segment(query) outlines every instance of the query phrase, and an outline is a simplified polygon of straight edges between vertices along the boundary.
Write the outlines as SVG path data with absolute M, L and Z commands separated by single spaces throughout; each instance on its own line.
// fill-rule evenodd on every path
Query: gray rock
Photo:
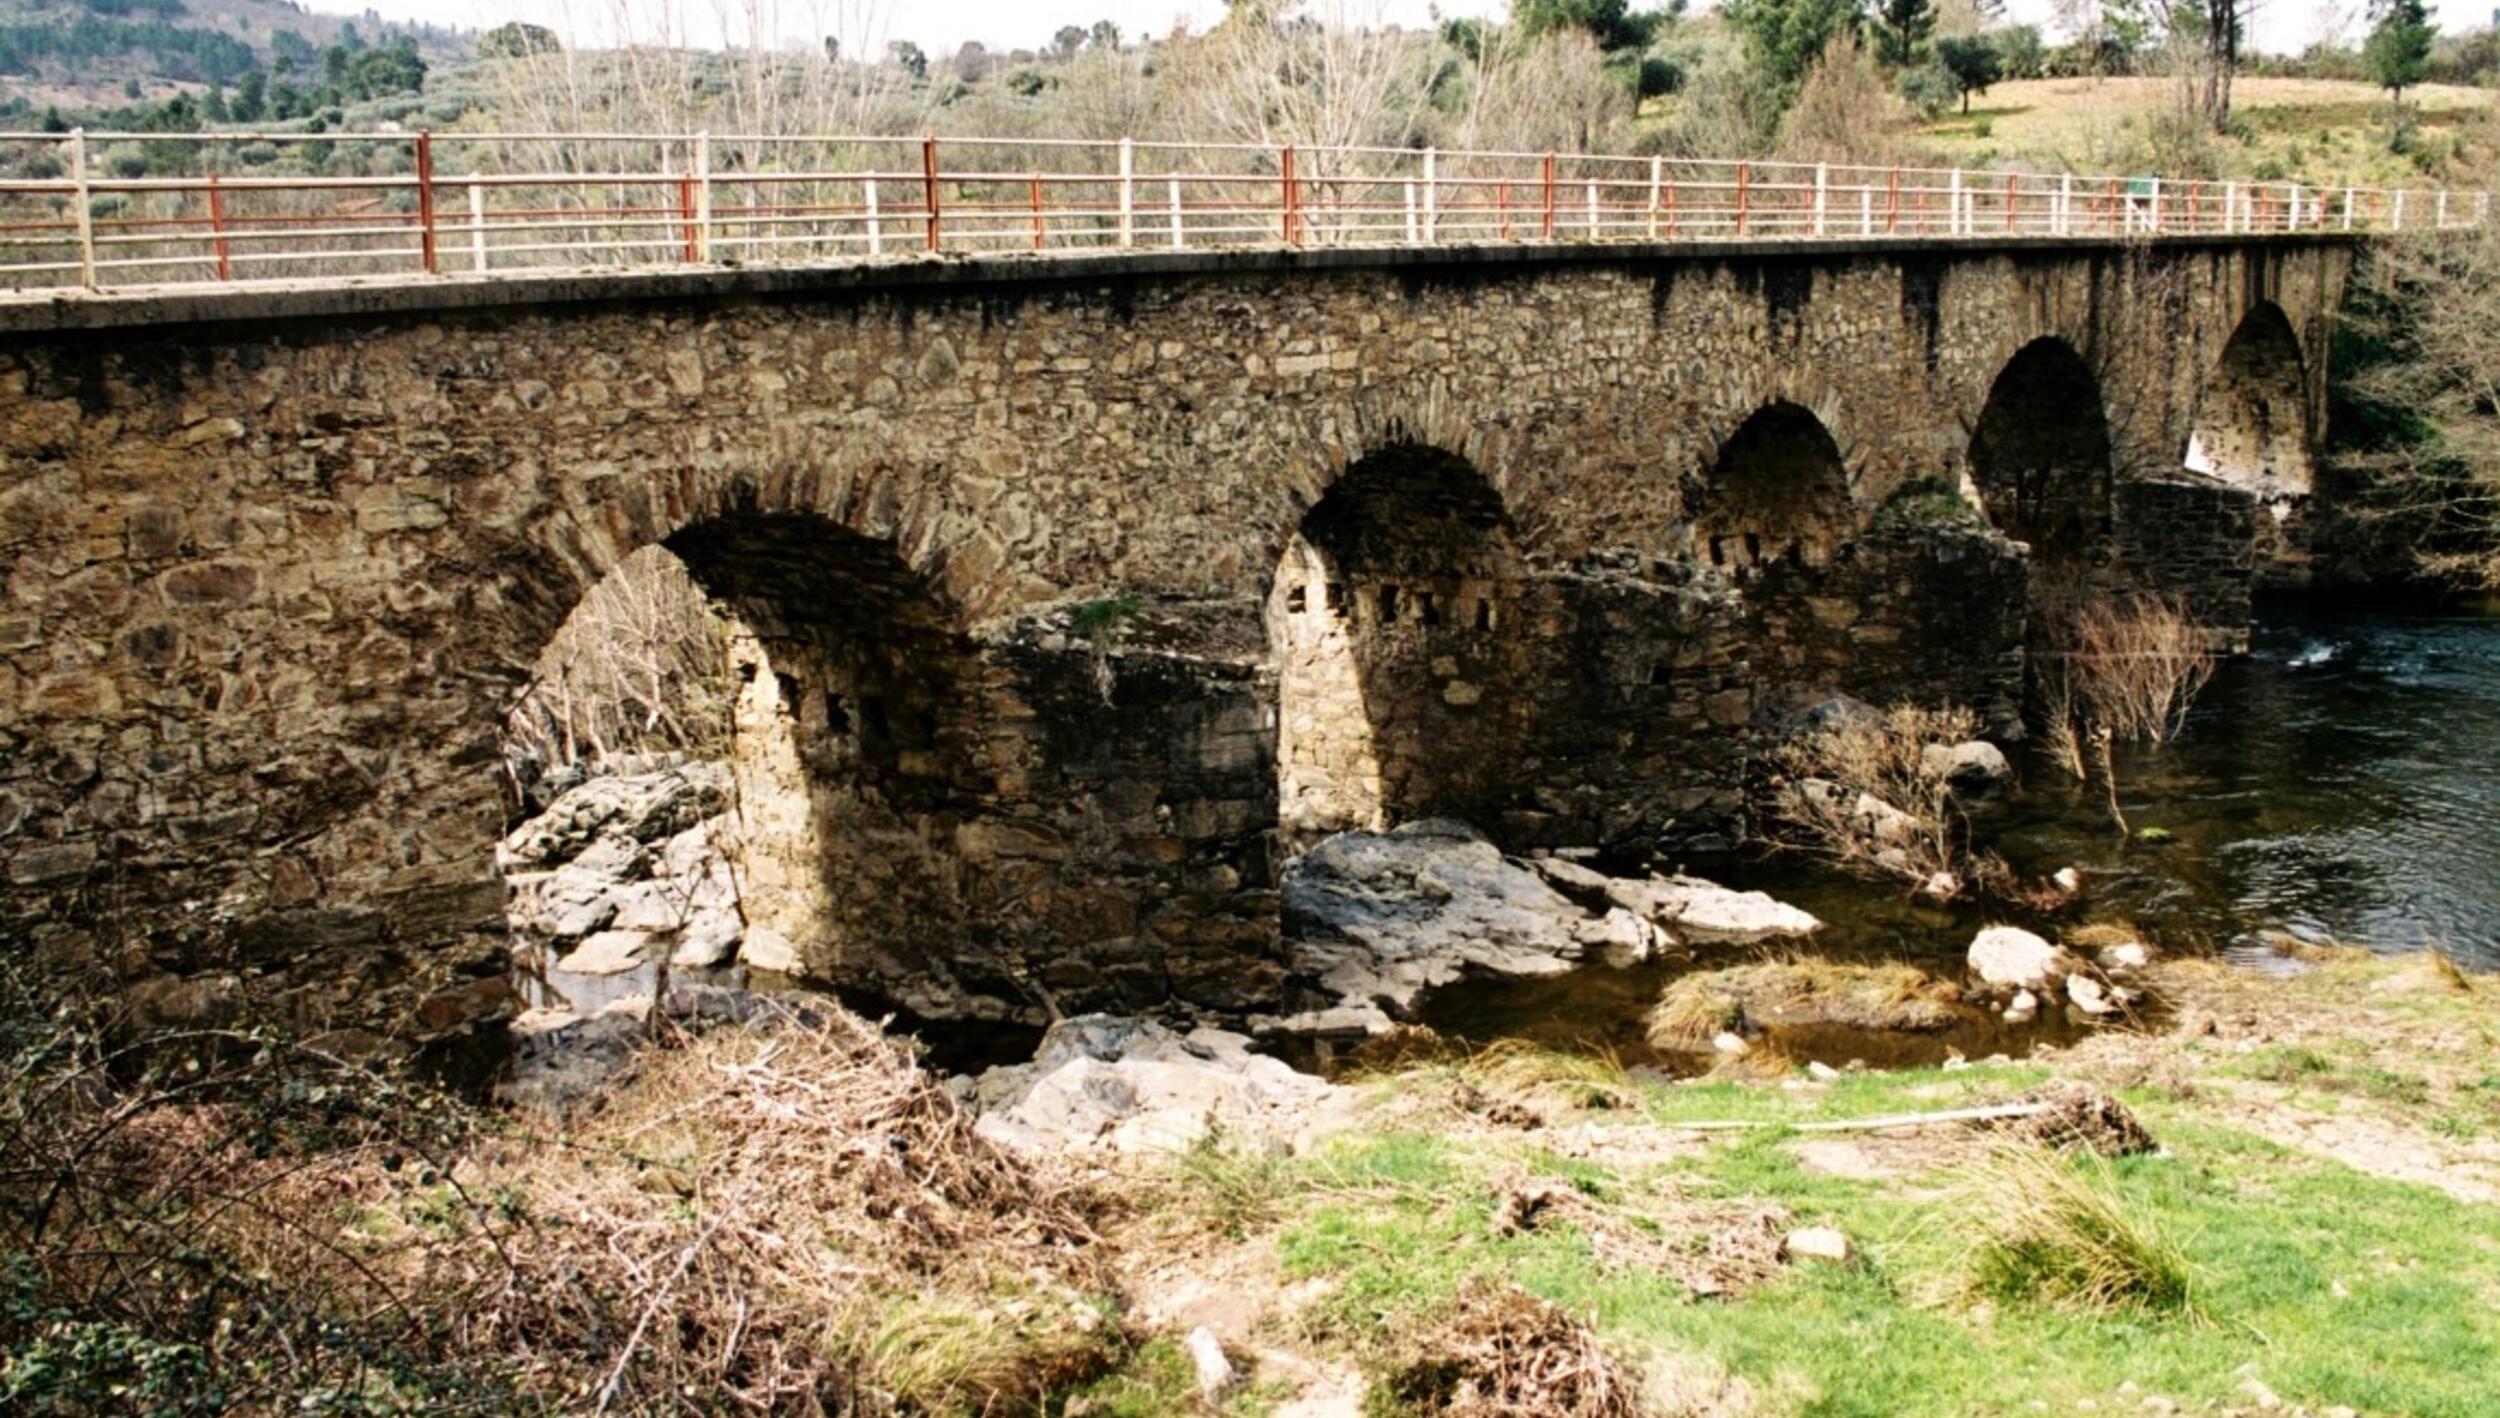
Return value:
M 653 935 L 649 932 L 626 930 L 607 930 L 592 934 L 556 962 L 554 968 L 562 972 L 580 975 L 609 975 L 623 973 L 647 963 Z
M 1699 878 L 1678 876 L 1669 878 L 1616 879 L 1610 884 L 1608 896 L 1618 905 L 1646 917 L 1676 941 L 1688 944 L 1757 944 L 1771 941 L 1804 939 L 1820 929 L 1821 922 L 1810 914 L 1760 892 L 1736 891 Z
M 1091 1147 L 1123 1152 L 1186 1150 L 1214 1132 L 1255 1145 L 1286 1145 L 1326 1117 L 1341 1115 L 1351 1104 L 1353 1092 L 1251 1051 L 1248 1037 L 1204 1027 L 1182 1034 L 1152 1021 L 1089 1014 L 1054 1024 L 1031 1063 L 988 1070 L 973 1082 L 970 1101 L 980 1133 L 1003 1145 L 1033 1153 Z
M 1956 744 L 1929 744 L 1921 750 L 1921 768 L 1930 775 L 1943 778 L 1958 789 L 1984 789 L 2011 780 L 2012 767 L 2003 752 L 1993 744 L 1979 739 Z
M 2045 991 L 2066 973 L 2063 954 L 2057 947 L 2035 934 L 2017 927 L 1995 926 L 1980 930 L 1968 949 L 1967 965 L 1985 984 L 2003 989 Z

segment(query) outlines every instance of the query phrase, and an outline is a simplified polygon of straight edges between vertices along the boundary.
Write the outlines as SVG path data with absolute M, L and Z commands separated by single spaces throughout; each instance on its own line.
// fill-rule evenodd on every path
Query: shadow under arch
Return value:
M 658 542 L 726 624 L 727 757 L 733 789 L 724 848 L 736 881 L 746 959 L 879 1000 L 914 1007 L 996 983 L 962 978 L 979 957 L 966 943 L 982 933 L 966 909 L 965 872 L 955 848 L 959 830 L 994 793 L 983 769 L 982 660 L 943 596 L 887 543 L 812 513 L 732 509 L 693 520 Z M 664 929 L 653 949 L 665 955 L 673 944 Z
M 1451 816 L 1490 826 L 1527 725 L 1515 682 L 1521 659 L 1516 623 L 1525 570 L 1501 496 L 1471 463 L 1441 449 L 1411 441 L 1390 444 L 1351 463 L 1299 522 L 1276 567 L 1265 611 L 1268 644 L 1277 668 L 1277 813 L 1287 847 L 1300 848 L 1333 831 L 1381 828 L 1428 816 Z
M 1841 451 L 1822 421 L 1810 410 L 1782 399 L 1758 407 L 1720 446 L 1711 469 L 1686 502 L 1698 557 L 1742 582 L 1772 563 L 1811 567 L 1826 565 L 1856 536 L 1859 521 Z
M 2294 327 L 2280 307 L 2267 300 L 2256 304 L 2241 319 L 2202 390 L 2183 456 L 2184 466 L 2270 500 L 2307 495 L 2314 488 L 2315 466 L 2310 436 L 2307 365 Z
M 2063 337 L 2045 336 L 2026 343 L 2001 367 L 1972 431 L 1966 460 L 1988 521 L 2007 536 L 2030 546 L 2035 570 L 2052 575 L 2075 574 L 2106 563 L 2111 553 L 2114 500 L 2113 444 L 2100 380 L 2082 356 Z

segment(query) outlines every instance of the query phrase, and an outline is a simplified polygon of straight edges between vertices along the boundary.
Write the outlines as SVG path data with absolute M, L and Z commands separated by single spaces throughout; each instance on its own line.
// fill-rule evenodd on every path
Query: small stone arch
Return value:
M 1350 462 L 1302 517 L 1278 559 L 1266 607 L 1267 639 L 1278 673 L 1278 820 L 1288 845 L 1305 845 L 1331 832 L 1443 815 L 1482 820 L 1506 790 L 1504 760 L 1524 736 L 1523 708 L 1513 685 L 1523 653 L 1516 626 L 1526 572 L 1509 512 L 1494 485 L 1468 460 L 1430 443 L 1386 442 Z
M 1984 514 L 2001 533 L 2030 546 L 2036 566 L 2085 567 L 2106 559 L 2112 534 L 2115 481 L 2113 443 L 2100 377 L 2070 342 L 2054 335 L 2035 338 L 2018 349 L 1999 370 L 1971 433 L 1966 462 Z
M 2185 467 L 2270 500 L 2305 497 L 2314 488 L 2315 466 L 2310 423 L 2308 367 L 2297 332 L 2283 309 L 2272 301 L 2260 301 L 2241 318 L 2202 390 L 2182 459 Z
M 1861 521 L 1843 452 L 1824 421 L 1804 405 L 1776 399 L 1759 407 L 1718 445 L 1713 462 L 1687 494 L 1686 507 L 1697 559 L 1742 581 L 1772 563 L 1811 568 L 1828 564 L 1856 537 Z

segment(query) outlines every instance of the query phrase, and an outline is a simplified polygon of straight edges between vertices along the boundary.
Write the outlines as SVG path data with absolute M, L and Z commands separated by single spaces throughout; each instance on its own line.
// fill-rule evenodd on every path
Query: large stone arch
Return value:
M 1266 608 L 1267 640 L 1278 676 L 1278 813 L 1288 842 L 1305 843 L 1334 830 L 1387 827 L 1420 817 L 1451 816 L 1485 822 L 1498 812 L 1527 729 L 1515 681 L 1523 655 L 1518 622 L 1525 568 L 1502 497 L 1469 461 L 1425 443 L 1393 441 L 1353 461 L 1304 516 L 1280 557 Z
M 2030 547 L 2035 567 L 2056 574 L 2077 574 L 2108 559 L 2113 526 L 2115 469 L 2111 431 L 2099 375 L 2063 337 L 2045 336 L 2024 344 L 2000 368 L 1971 432 L 1966 465 L 1984 513 L 1998 530 Z
M 721 842 L 732 861 L 752 959 L 875 1002 L 929 1013 L 952 1012 L 971 996 L 1015 997 L 996 955 L 997 927 L 982 907 L 962 844 L 994 828 L 1000 812 L 993 697 L 1013 690 L 962 625 L 960 611 L 887 540 L 865 536 L 812 511 L 759 511 L 752 498 L 734 498 L 724 509 L 687 520 L 648 548 L 672 556 L 732 630 L 724 674 L 730 710 L 725 755 L 734 788 Z M 566 641 L 573 653 L 596 653 L 575 634 Z
M 2306 497 L 2314 489 L 2315 463 L 2309 413 L 2310 374 L 2298 335 L 2282 307 L 2269 300 L 2252 305 L 2233 330 L 2202 389 L 2182 459 L 2184 466 L 2271 501 Z

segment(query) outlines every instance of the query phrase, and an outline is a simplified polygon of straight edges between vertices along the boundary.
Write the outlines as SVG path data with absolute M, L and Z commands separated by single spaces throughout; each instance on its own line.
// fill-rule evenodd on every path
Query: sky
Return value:
M 880 51 L 887 40 L 909 39 L 934 56 L 949 54 L 967 40 L 980 40 L 994 49 L 1043 48 L 1060 26 L 1109 18 L 1129 36 L 1166 33 L 1183 22 L 1195 33 L 1212 25 L 1225 11 L 1221 0 L 858 0 L 307 0 L 312 9 L 352 15 L 371 11 L 386 18 L 481 29 L 518 17 L 547 25 L 566 37 L 600 42 L 625 30 L 640 38 L 667 37 L 716 46 L 725 35 L 774 34 L 792 41 L 838 33 L 853 53 Z M 2322 15 L 2345 15 L 2352 35 L 2362 30 L 2362 0 L 2259 0 L 2254 26 L 2257 48 L 2295 53 L 2319 35 Z M 1428 25 L 1438 16 L 1500 15 L 1508 0 L 1313 0 L 1315 8 L 1410 26 Z M 2432 10 L 2444 29 L 2461 29 L 2490 23 L 2500 0 L 2433 0 Z M 2040 24 L 2056 38 L 2051 0 L 2006 0 L 2009 19 Z

